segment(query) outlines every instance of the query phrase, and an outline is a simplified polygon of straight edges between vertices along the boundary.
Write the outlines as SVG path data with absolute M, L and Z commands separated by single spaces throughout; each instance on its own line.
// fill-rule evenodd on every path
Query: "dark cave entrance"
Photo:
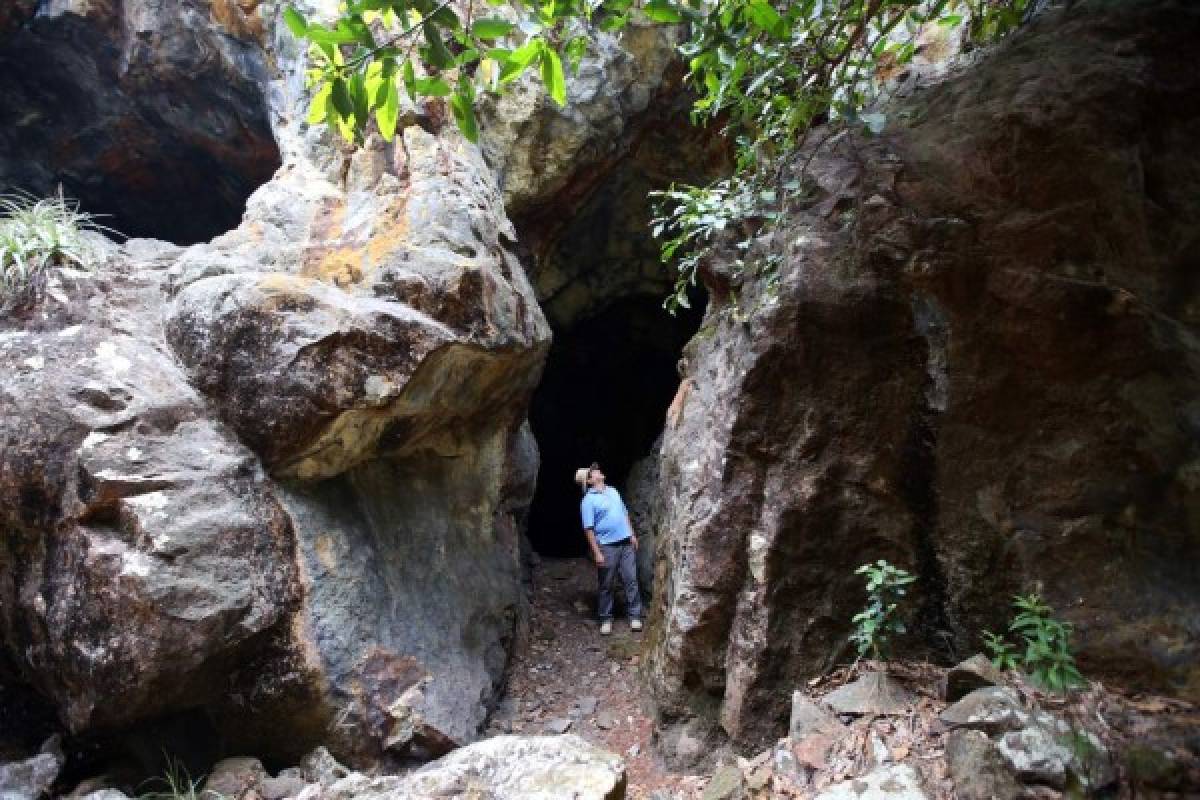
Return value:
M 103 14 L 45 13 L 8 21 L 13 29 L 0 31 L 0 120 L 0 193 L 23 193 L 39 198 L 61 194 L 123 237 L 146 237 L 186 245 L 209 240 L 239 225 L 251 192 L 270 179 L 281 162 L 263 90 L 267 82 L 267 66 L 259 44 L 227 35 L 217 28 L 194 30 L 182 9 L 162 14 L 163 42 L 125 42 L 105 25 L 112 21 Z
M 528 519 L 528 536 L 535 552 L 548 557 L 583 556 L 586 544 L 579 520 L 580 491 L 573 479 L 576 470 L 595 461 L 601 465 L 609 481 L 632 506 L 628 482 L 631 467 L 651 454 L 679 384 L 678 364 L 683 347 L 698 330 L 704 315 L 705 292 L 696 286 L 690 294 L 691 307 L 671 316 L 662 305 L 673 288 L 675 278 L 660 258 L 660 243 L 651 236 L 651 220 L 656 213 L 650 193 L 677 183 L 704 185 L 730 171 L 729 145 L 711 130 L 688 125 L 689 98 L 679 90 L 663 95 L 631 130 L 631 139 L 618 146 L 625 151 L 593 186 L 571 187 L 544 207 L 521 210 L 513 217 L 523 240 L 534 254 L 531 274 L 539 301 L 555 334 L 541 382 L 531 403 L 530 422 L 540 453 L 538 480 Z
M 580 491 L 572 481 L 575 470 L 596 460 L 628 502 L 626 480 L 634 463 L 649 454 L 664 425 L 665 415 L 679 384 L 677 364 L 682 348 L 699 327 L 703 304 L 672 317 L 661 306 L 661 298 L 642 296 L 622 299 L 568 330 L 556 334 L 541 383 L 533 399 L 529 422 L 540 447 L 541 467 L 529 518 L 529 536 L 534 549 L 543 556 L 564 557 L 584 555 L 585 545 L 579 518 Z

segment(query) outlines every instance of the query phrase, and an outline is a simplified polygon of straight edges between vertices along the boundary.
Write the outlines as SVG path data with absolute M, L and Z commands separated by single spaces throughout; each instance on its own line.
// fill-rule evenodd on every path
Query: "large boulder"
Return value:
M 786 729 L 788 688 L 844 656 L 851 617 L 865 602 L 857 564 L 884 557 L 919 574 L 912 610 L 920 624 L 906 646 L 932 649 L 947 635 L 961 653 L 977 650 L 980 631 L 1005 629 L 1013 593 L 1038 589 L 1075 629 L 1075 646 L 1084 673 L 1196 695 L 1200 577 L 1190 567 L 1200 554 L 1196 449 L 1200 368 L 1195 272 L 1200 165 L 1193 143 L 1200 134 L 1200 74 L 1180 62 L 1200 35 L 1200 10 L 1184 3 L 1136 2 L 1049 12 L 965 71 L 889 110 L 889 127 L 878 140 L 844 137 L 815 158 L 805 179 L 810 195 L 759 251 L 779 257 L 778 274 L 751 277 L 731 296 L 731 276 L 716 262 L 707 276 L 713 295 L 704 331 L 686 350 L 687 372 L 664 438 L 660 481 L 665 579 L 656 586 L 661 635 L 649 657 L 649 673 L 664 719 L 713 716 L 734 739 L 762 744 Z

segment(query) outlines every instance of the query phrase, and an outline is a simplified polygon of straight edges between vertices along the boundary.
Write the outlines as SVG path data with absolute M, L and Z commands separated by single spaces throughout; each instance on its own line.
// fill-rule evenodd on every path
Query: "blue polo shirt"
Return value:
M 626 508 L 617 490 L 607 485 L 604 490 L 589 489 L 581 503 L 582 524 L 585 529 L 590 528 L 594 530 L 598 543 L 607 545 L 620 542 L 631 537 L 631 531 L 628 521 Z

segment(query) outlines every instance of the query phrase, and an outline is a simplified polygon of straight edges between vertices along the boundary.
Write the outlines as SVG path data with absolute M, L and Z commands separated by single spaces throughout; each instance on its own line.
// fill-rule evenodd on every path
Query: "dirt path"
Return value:
M 628 797 L 634 800 L 651 797 L 656 790 L 669 789 L 689 795 L 702 779 L 669 772 L 651 748 L 652 721 L 645 709 L 638 674 L 643 633 L 631 633 L 627 619 L 618 615 L 611 636 L 600 636 L 595 616 L 595 569 L 588 561 L 578 559 L 544 560 L 535 568 L 530 636 L 515 654 L 508 692 L 491 724 L 490 733 L 572 733 L 622 756 L 626 761 L 629 783 Z

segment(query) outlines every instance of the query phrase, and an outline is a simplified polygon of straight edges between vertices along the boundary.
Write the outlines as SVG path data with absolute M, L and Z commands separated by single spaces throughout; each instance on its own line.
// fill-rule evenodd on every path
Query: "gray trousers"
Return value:
M 611 545 L 598 544 L 606 564 L 598 569 L 598 615 L 601 620 L 612 619 L 614 600 L 613 592 L 615 580 L 619 572 L 625 593 L 627 610 L 631 619 L 643 619 L 643 608 L 637 580 L 637 568 L 636 555 L 630 540 Z

